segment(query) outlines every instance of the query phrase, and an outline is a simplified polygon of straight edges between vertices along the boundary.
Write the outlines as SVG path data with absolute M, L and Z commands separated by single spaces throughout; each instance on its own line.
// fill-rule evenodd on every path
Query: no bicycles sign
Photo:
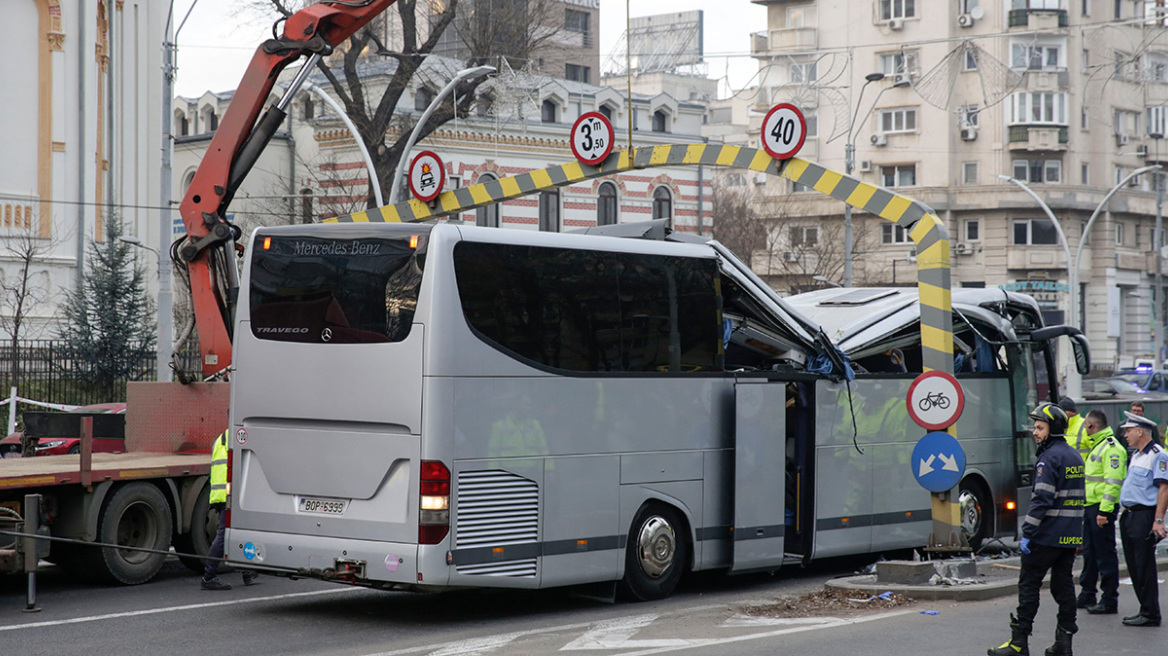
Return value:
M 962 414 L 965 400 L 963 390 L 959 382 L 950 374 L 940 371 L 929 371 L 917 377 L 909 387 L 906 402 L 909 415 L 918 425 L 931 431 L 942 430 L 954 424 Z

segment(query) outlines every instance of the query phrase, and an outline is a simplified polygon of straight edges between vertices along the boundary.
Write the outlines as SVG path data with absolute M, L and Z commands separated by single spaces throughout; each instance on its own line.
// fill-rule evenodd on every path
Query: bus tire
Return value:
M 134 482 L 118 488 L 105 502 L 98 521 L 97 542 L 164 551 L 170 549 L 173 523 L 171 509 L 165 497 L 156 486 L 144 482 Z M 145 552 L 107 547 L 86 548 L 87 567 L 97 580 L 133 585 L 149 581 L 161 568 L 166 558 L 166 554 Z
M 211 508 L 209 500 L 210 486 L 208 482 L 199 494 L 193 506 L 189 532 L 176 536 L 174 541 L 180 562 L 194 572 L 202 574 L 204 570 L 204 558 L 208 556 L 211 544 L 217 531 L 218 523 L 218 512 Z
M 971 549 L 976 552 L 990 535 L 993 521 L 992 507 L 989 502 L 989 496 L 981 482 L 975 478 L 966 478 L 961 482 L 959 492 L 959 505 L 961 521 L 961 526 Z
M 673 593 L 681 579 L 689 559 L 689 537 L 683 518 L 674 508 L 658 503 L 647 503 L 639 510 L 632 524 L 627 541 L 626 552 L 625 575 L 621 584 L 622 595 L 637 601 L 647 601 L 665 598 Z

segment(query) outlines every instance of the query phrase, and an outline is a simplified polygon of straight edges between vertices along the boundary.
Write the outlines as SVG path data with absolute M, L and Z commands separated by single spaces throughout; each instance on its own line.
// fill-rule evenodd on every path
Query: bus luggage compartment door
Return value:
M 733 557 L 731 571 L 736 572 L 777 567 L 782 563 L 784 555 L 785 507 L 785 442 L 786 436 L 785 381 L 739 380 L 736 385 Z

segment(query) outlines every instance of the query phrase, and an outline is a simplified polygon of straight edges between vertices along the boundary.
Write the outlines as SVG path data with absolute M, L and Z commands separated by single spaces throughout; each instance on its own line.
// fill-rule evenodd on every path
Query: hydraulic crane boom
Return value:
M 188 238 L 179 255 L 187 262 L 204 375 L 210 376 L 230 366 L 232 359 L 232 320 L 238 285 L 233 251 L 240 232 L 224 218 L 234 194 L 287 114 L 285 108 L 318 58 L 327 54 L 397 0 L 334 0 L 311 5 L 284 20 L 283 36 L 267 40 L 258 47 L 179 207 Z M 279 102 L 269 107 L 261 120 L 256 120 L 282 69 L 302 56 L 310 57 L 303 70 Z

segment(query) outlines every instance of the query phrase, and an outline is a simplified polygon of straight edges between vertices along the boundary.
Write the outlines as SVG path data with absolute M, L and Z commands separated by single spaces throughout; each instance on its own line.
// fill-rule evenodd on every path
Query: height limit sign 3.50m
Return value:
M 587 112 L 579 117 L 573 126 L 570 135 L 570 142 L 573 154 L 579 162 L 592 166 L 598 165 L 606 159 L 612 151 L 614 136 L 612 125 L 604 115 L 598 112 Z
M 768 113 L 763 121 L 761 139 L 764 148 L 773 158 L 783 160 L 793 157 L 798 153 L 805 141 L 807 132 L 806 121 L 802 112 L 795 106 L 789 103 L 782 103 L 773 107 Z

